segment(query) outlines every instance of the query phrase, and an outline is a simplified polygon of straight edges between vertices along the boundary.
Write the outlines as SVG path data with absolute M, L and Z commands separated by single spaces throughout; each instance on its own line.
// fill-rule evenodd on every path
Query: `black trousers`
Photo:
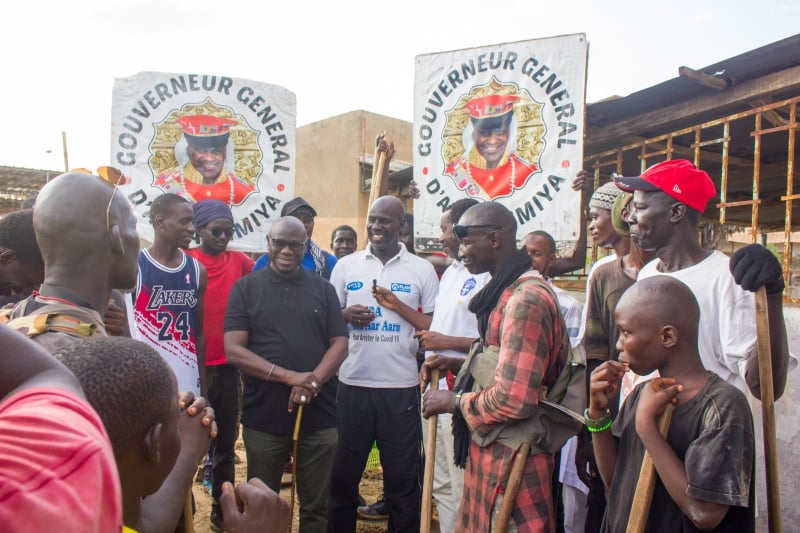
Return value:
M 332 475 L 328 511 L 328 533 L 354 532 L 356 527 L 356 511 L 358 504 L 358 488 L 373 442 L 377 441 L 384 478 L 384 494 L 389 505 L 388 532 L 418 533 L 420 526 L 421 485 L 423 464 L 420 412 L 420 393 L 418 387 L 395 389 L 376 389 L 350 386 L 340 383 L 338 388 L 337 405 L 339 420 L 339 438 Z
M 215 419 L 217 423 L 218 433 L 213 443 L 212 494 L 214 507 L 218 508 L 222 484 L 227 481 L 234 483 L 235 479 L 234 448 L 237 435 L 237 414 L 239 402 L 239 390 L 241 386 L 240 378 L 238 369 L 232 365 L 224 364 L 206 367 L 208 400 L 215 411 Z

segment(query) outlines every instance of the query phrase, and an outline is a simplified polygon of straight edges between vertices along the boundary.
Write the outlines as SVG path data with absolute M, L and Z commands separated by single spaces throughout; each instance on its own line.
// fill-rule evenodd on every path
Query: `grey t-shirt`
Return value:
M 754 531 L 754 441 L 752 417 L 746 398 L 742 392 L 709 371 L 709 378 L 704 387 L 689 401 L 675 408 L 667 438 L 668 442 L 685 466 L 688 479 L 687 493 L 696 499 L 730 506 L 726 515 L 714 531 L 723 532 Z M 607 497 L 608 504 L 603 522 L 603 532 L 625 531 L 645 449 L 635 429 L 635 414 L 644 382 L 632 392 L 622 407 L 612 429 L 614 436 L 619 437 L 617 459 L 614 475 Z M 672 500 L 661 481 L 657 479 L 646 529 L 650 533 L 667 533 L 699 531 Z

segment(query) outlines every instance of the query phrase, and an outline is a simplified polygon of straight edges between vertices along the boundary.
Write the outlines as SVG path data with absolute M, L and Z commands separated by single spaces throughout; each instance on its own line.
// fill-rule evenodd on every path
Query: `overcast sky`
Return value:
M 23 1 L 4 5 L 4 27 L 0 35 L 2 75 L 0 95 L 3 105 L 0 164 L 36 168 L 62 169 L 61 130 L 67 131 L 69 166 L 95 168 L 109 163 L 109 133 L 112 84 L 115 77 L 125 77 L 141 71 L 212 74 L 252 79 L 284 86 L 297 94 L 297 126 L 358 109 L 412 121 L 415 55 L 571 33 L 585 33 L 590 44 L 587 97 L 589 103 L 615 94 L 625 95 L 676 76 L 679 65 L 699 68 L 800 32 L 800 4 L 795 0 L 728 1 L 674 0 L 670 2 L 622 1 L 485 1 L 407 0 L 394 3 L 350 0 L 323 2 L 244 0 L 119 0 Z

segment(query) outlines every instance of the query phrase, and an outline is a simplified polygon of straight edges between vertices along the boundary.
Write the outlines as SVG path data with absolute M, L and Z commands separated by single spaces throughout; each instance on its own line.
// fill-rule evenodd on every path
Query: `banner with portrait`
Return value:
M 442 212 L 454 201 L 468 197 L 483 201 L 498 201 L 513 212 L 518 224 L 518 239 L 535 230 L 545 230 L 563 245 L 577 239 L 579 229 L 580 193 L 571 190 L 571 182 L 582 166 L 586 72 L 588 45 L 584 34 L 570 35 L 423 55 L 416 57 L 414 112 L 414 178 L 422 192 L 414 204 L 416 244 L 419 249 L 437 249 Z
M 115 79 L 112 102 L 111 147 L 111 164 L 122 172 L 125 181 L 120 187 L 132 202 L 137 218 L 137 229 L 144 240 L 153 242 L 153 229 L 149 221 L 149 206 L 155 197 L 166 192 L 182 195 L 193 203 L 212 198 L 225 202 L 231 207 L 234 218 L 234 235 L 228 248 L 243 251 L 266 251 L 266 236 L 272 221 L 279 217 L 282 204 L 292 198 L 294 193 L 296 126 L 296 97 L 292 92 L 282 87 L 257 81 L 214 75 L 143 72 L 130 77 Z

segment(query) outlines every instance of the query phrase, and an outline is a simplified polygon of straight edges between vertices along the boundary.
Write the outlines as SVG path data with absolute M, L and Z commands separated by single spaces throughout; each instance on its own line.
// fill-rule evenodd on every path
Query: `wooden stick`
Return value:
M 293 435 L 292 467 L 292 479 L 290 495 L 290 506 L 292 515 L 292 519 L 289 523 L 289 533 L 291 533 L 293 521 L 295 497 L 295 493 L 297 482 L 297 452 L 299 436 L 299 432 L 303 411 L 303 405 L 301 404 L 298 408 Z
M 497 520 L 493 529 L 494 533 L 505 533 L 507 529 L 515 503 L 516 498 L 529 454 L 530 450 L 530 443 L 524 442 L 515 456 L 514 460 L 498 515 Z
M 768 515 L 768 528 L 771 533 L 780 533 L 782 530 L 779 477 L 776 435 L 776 427 L 774 407 L 774 394 L 767 300 L 765 288 L 761 287 L 757 291 L 755 295 L 757 338 L 758 360 L 764 446 Z
M 635 491 L 635 493 L 627 526 L 626 533 L 643 533 L 647 524 L 655 483 L 657 476 L 652 458 L 648 451 L 645 450 Z M 660 435 L 666 438 L 674 408 L 673 403 L 668 403 L 658 422 Z
M 437 425 L 438 415 L 431 415 L 428 420 L 428 429 L 425 447 L 425 463 L 422 493 L 422 506 L 420 528 L 420 533 L 430 533 L 431 529 L 432 513 L 432 490 L 435 462 L 435 453 L 437 430 Z M 439 368 L 433 368 L 430 374 L 430 390 L 438 390 L 439 374 Z
M 192 488 L 190 486 L 187 492 L 184 504 L 184 508 L 183 512 L 184 518 L 184 533 L 194 533 L 195 531 L 193 519 L 192 503 L 193 499 Z
M 368 209 L 380 195 L 383 173 L 386 162 L 386 153 L 377 149 L 381 140 L 386 137 L 386 132 L 384 132 L 376 138 L 376 144 L 374 154 L 373 167 L 373 171 L 370 190 L 370 195 Z

